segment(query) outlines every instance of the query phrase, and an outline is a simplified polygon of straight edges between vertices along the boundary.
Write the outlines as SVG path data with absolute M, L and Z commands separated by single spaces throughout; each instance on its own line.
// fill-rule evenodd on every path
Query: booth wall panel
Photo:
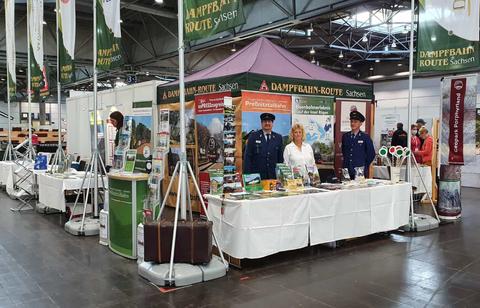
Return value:
M 382 118 L 388 114 L 399 114 L 399 119 L 404 125 L 404 129 L 407 130 L 408 104 L 408 79 L 403 80 L 387 81 L 374 83 L 374 91 L 377 104 L 375 116 L 374 146 L 378 149 L 380 142 L 380 138 Z M 419 118 L 427 119 L 440 118 L 441 108 L 441 99 L 440 95 L 441 77 L 432 77 L 428 78 L 414 78 L 413 89 L 412 122 Z M 480 188 L 480 155 L 477 155 L 476 161 L 462 168 L 462 186 Z M 480 82 L 478 86 L 477 107 L 480 107 Z

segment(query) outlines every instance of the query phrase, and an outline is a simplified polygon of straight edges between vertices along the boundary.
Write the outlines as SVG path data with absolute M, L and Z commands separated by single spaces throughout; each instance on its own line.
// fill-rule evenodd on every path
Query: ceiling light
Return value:
M 376 59 L 375 62 L 378 63 L 380 62 L 380 59 Z
M 397 66 L 400 67 L 404 65 L 402 63 L 398 63 Z
M 310 54 L 313 54 L 311 55 L 315 54 L 315 49 L 312 47 L 310 51 Z
M 362 42 L 368 42 L 367 34 L 364 34 L 362 38 Z
M 405 72 L 400 72 L 393 75 L 397 76 L 405 76 L 409 75 L 409 71 L 403 71 Z
M 369 70 L 372 71 L 375 69 L 372 67 L 370 67 Z
M 316 61 L 316 65 L 319 66 L 320 66 L 320 65 L 319 61 Z
M 144 74 L 147 76 L 151 75 L 150 74 L 148 71 Z
M 374 76 L 370 76 L 366 79 L 370 80 L 373 80 L 380 79 L 385 77 L 385 75 L 372 75 Z
M 315 58 L 312 58 L 311 61 L 312 64 L 315 64 L 316 62 Z
M 408 33 L 407 26 L 405 25 L 402 31 L 403 34 L 407 34 Z
M 395 41 L 393 41 L 391 45 L 392 48 L 396 48 L 397 46 Z
M 341 59 L 344 58 L 343 52 L 341 50 L 340 53 L 338 57 Z
M 431 39 L 432 42 L 436 42 L 437 39 L 436 36 L 432 36 Z
M 233 45 L 231 49 L 231 52 L 236 52 L 237 51 L 235 45 Z
M 387 44 L 384 48 L 384 51 L 388 52 L 389 51 L 389 47 Z
M 162 0 L 155 0 L 155 3 L 159 4 L 163 4 L 165 2 Z
M 20 69 L 17 70 L 21 73 L 25 71 L 24 70 L 20 68 Z
M 353 66 L 351 64 L 347 64 L 347 68 L 351 68 Z
M 121 18 L 119 22 L 122 23 L 123 23 L 123 20 Z
M 2 81 L 5 81 L 5 78 L 1 78 Z
M 118 77 L 115 79 L 119 80 L 122 78 Z
M 45 21 L 42 22 L 44 26 L 45 25 L 48 23 Z

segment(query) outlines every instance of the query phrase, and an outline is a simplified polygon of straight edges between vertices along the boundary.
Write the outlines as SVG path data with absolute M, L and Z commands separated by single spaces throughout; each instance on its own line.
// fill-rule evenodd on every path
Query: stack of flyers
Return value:
M 286 164 L 282 163 L 278 163 L 276 166 L 276 173 L 277 179 L 284 188 L 286 188 L 286 181 L 289 180 L 293 180 L 294 178 L 293 172 L 292 171 Z
M 157 148 L 161 149 L 162 151 L 167 152 L 169 148 L 170 139 L 170 135 L 169 132 L 165 131 L 163 131 L 158 133 L 157 134 Z
M 260 174 L 256 173 L 252 174 L 244 174 L 243 177 L 243 181 L 245 189 L 248 192 L 253 192 L 262 191 L 263 187 L 261 182 L 261 178 Z
M 125 160 L 125 150 L 124 150 L 121 148 L 117 148 L 115 151 L 113 160 L 113 164 L 112 168 L 116 170 L 122 170 L 124 166 Z
M 236 143 L 235 118 L 235 107 L 233 106 L 231 98 L 225 96 L 224 101 L 224 131 L 223 135 L 224 151 L 224 175 L 235 175 L 237 170 L 236 169 L 235 159 Z M 236 187 L 232 190 L 237 190 L 238 188 Z M 227 183 L 226 181 L 223 182 Z
M 137 151 L 135 150 L 127 150 L 126 153 L 126 157 L 124 166 L 123 170 L 127 173 L 133 173 L 135 165 Z
M 239 174 L 235 173 L 236 174 L 224 174 L 223 191 L 223 193 L 228 194 L 226 193 L 242 192 L 243 190 L 241 178 Z
M 223 189 L 224 175 L 222 169 L 218 170 L 214 169 L 208 171 L 210 180 L 210 194 L 215 195 L 219 195 L 223 194 Z

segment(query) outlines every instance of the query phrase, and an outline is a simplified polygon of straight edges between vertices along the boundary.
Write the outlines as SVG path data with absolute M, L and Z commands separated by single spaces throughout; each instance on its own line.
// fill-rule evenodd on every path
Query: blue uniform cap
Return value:
M 274 121 L 275 120 L 275 116 L 273 114 L 269 113 L 263 113 L 260 115 L 260 119 L 263 121 L 265 120 L 269 120 Z
M 362 122 L 366 121 L 365 120 L 365 118 L 360 112 L 356 111 L 352 111 L 350 114 L 350 120 L 358 120 Z

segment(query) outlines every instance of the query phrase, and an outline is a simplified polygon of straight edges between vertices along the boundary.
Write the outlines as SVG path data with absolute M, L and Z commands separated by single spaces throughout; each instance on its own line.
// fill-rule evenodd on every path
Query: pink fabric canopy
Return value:
M 190 82 L 227 76 L 245 73 L 251 73 L 274 76 L 289 78 L 295 78 L 309 80 L 317 80 L 348 84 L 363 85 L 367 84 L 320 67 L 316 65 L 312 64 L 308 61 L 269 41 L 268 39 L 261 37 L 239 51 L 220 62 L 196 73 L 190 75 L 185 78 L 185 83 Z M 172 85 L 172 83 L 165 85 Z

